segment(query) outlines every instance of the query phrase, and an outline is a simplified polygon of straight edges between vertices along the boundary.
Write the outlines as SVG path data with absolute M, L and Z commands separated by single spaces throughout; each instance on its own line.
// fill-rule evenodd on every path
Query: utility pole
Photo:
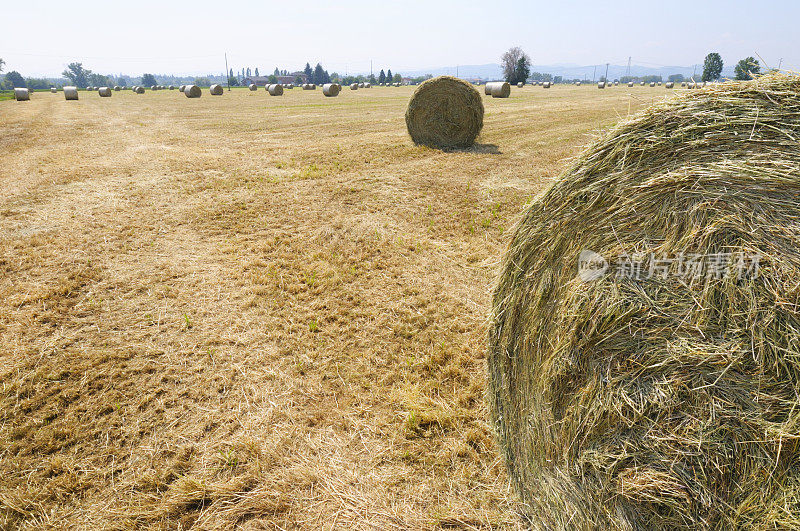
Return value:
M 608 73 L 609 63 L 606 63 L 606 69 L 605 78 L 605 82 L 608 83 Z
M 780 70 L 782 63 L 782 58 L 781 58 L 778 65 L 777 70 Z
M 225 52 L 225 72 L 224 76 L 227 80 L 227 86 L 229 92 L 230 90 L 230 80 L 228 66 L 227 59 L 227 55 Z
M 592 83 L 594 83 L 596 78 L 596 71 L 597 65 L 594 65 L 594 67 L 592 79 Z
M 373 62 L 374 61 L 370 60 L 370 74 L 371 78 L 373 74 Z
M 630 77 L 630 73 L 631 61 L 632 58 L 629 56 L 626 73 L 627 78 L 628 77 Z
M 460 65 L 456 65 L 456 76 L 454 77 L 458 78 L 459 76 L 458 72 L 459 66 Z

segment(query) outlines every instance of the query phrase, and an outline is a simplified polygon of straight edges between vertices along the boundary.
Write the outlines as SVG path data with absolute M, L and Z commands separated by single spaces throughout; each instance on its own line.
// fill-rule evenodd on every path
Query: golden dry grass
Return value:
M 510 100 L 486 99 L 485 127 L 476 148 L 451 154 L 412 145 L 402 117 L 413 88 L 372 88 L 325 99 L 319 91 L 288 90 L 281 98 L 244 90 L 190 100 L 178 92 L 116 93 L 109 99 L 82 92 L 79 102 L 64 102 L 62 94 L 35 93 L 29 103 L 0 102 L 0 410 L 0 528 L 160 528 L 332 529 L 513 528 L 519 525 L 514 498 L 487 424 L 485 342 L 491 285 L 517 214 L 593 133 L 668 92 L 641 88 L 556 87 L 515 89 Z

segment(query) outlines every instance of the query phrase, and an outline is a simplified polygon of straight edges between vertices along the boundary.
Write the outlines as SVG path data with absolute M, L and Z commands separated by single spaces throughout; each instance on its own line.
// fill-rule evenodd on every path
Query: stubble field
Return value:
M 523 209 L 595 135 L 656 99 L 673 93 L 660 87 L 558 87 L 514 89 L 508 100 L 485 98 L 485 128 L 474 149 L 448 153 L 412 145 L 405 131 L 404 112 L 413 87 L 343 90 L 338 98 L 324 98 L 320 91 L 287 90 L 282 98 L 241 89 L 191 101 L 177 91 L 114 93 L 110 99 L 83 92 L 79 102 L 65 102 L 62 94 L 35 93 L 29 103 L 0 102 L 0 528 L 167 529 L 488 529 L 520 527 L 514 497 L 487 423 L 485 337 L 492 283 L 515 222 Z

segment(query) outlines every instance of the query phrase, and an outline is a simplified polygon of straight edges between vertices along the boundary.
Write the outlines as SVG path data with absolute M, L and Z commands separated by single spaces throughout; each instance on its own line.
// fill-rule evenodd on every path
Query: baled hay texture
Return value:
M 323 92 L 324 96 L 329 97 L 337 97 L 341 89 L 340 85 L 336 83 L 323 84 Z
M 77 100 L 79 99 L 78 95 L 78 91 L 77 87 L 73 86 L 63 86 L 63 92 L 66 100 Z
M 494 296 L 490 343 L 490 409 L 504 458 L 531 522 L 543 529 L 800 529 L 800 212 L 800 77 L 768 76 L 752 82 L 722 84 L 699 92 L 687 92 L 654 106 L 617 127 L 579 156 L 557 182 L 528 208 L 513 237 Z M 621 265 L 594 280 L 582 281 L 575 273 L 582 250 L 597 252 L 614 265 L 619 257 L 689 258 L 707 269 L 692 277 L 673 263 L 666 274 L 644 272 L 638 279 Z M 725 270 L 725 255 L 734 269 L 717 277 L 717 263 Z M 753 269 L 753 256 L 760 256 L 758 272 Z
M 202 91 L 200 87 L 196 85 L 185 85 L 183 92 L 187 98 L 198 98 L 202 96 Z
M 358 83 L 353 83 L 350 85 L 350 89 L 353 90 L 358 90 L 359 86 Z
M 178 89 L 180 92 L 184 92 L 184 90 L 186 86 L 187 85 L 180 85 Z
M 506 82 L 501 82 L 492 84 L 491 93 L 492 98 L 508 98 L 510 95 L 510 84 Z
M 266 88 L 268 92 L 271 96 L 282 96 L 283 94 L 284 89 L 282 85 L 280 84 L 271 84 L 266 87 Z
M 248 88 L 249 88 L 250 91 L 257 91 L 257 86 L 254 84 L 249 84 Z
M 410 136 L 415 143 L 438 148 L 463 148 L 472 146 L 483 126 L 484 107 L 480 95 L 469 83 L 450 76 L 441 76 L 426 81 L 419 85 L 412 96 L 405 114 L 405 119 Z
M 110 97 L 112 96 L 112 92 L 111 88 L 107 87 L 101 87 L 98 89 L 98 93 L 100 97 Z
M 58 89 L 54 87 L 51 87 L 50 90 L 50 92 L 55 94 L 56 93 L 58 92 Z
M 140 86 L 136 86 L 138 87 L 135 87 L 134 92 L 137 94 L 144 94 L 145 92 L 145 91 L 144 87 Z
M 30 93 L 29 89 L 25 88 L 14 88 L 14 96 L 16 101 L 30 101 Z
M 223 95 L 224 91 L 222 86 L 218 84 L 214 84 L 210 86 L 209 91 L 211 95 L 220 96 L 218 95 Z

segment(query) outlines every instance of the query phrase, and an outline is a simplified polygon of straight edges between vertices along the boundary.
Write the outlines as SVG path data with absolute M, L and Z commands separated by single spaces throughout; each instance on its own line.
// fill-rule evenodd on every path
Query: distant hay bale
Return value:
M 136 86 L 134 89 L 134 93 L 139 94 L 141 94 L 140 95 L 145 93 L 145 91 L 144 87 L 140 86 Z
M 216 96 L 223 95 L 224 91 L 223 87 L 219 84 L 214 84 L 210 86 L 209 91 L 210 94 Z
M 645 82 L 643 81 L 641 81 L 640 84 L 640 86 L 645 86 Z
M 524 213 L 503 262 L 493 298 L 488 357 L 490 418 L 526 519 L 542 529 L 610 530 L 725 529 L 800 529 L 800 447 L 797 443 L 800 420 L 800 223 L 800 148 L 795 138 L 800 126 L 800 77 L 769 75 L 750 82 L 727 83 L 665 100 L 626 121 L 588 148 Z
M 27 88 L 14 88 L 14 96 L 16 101 L 30 101 L 30 90 Z
M 518 88 L 523 88 L 524 84 L 523 82 L 518 82 L 517 85 Z
M 395 83 L 396 88 L 397 87 L 399 87 L 403 84 L 399 82 Z
M 340 85 L 336 83 L 329 83 L 323 85 L 322 89 L 324 96 L 329 97 L 337 97 L 341 89 Z
M 367 89 L 371 88 L 371 83 L 368 83 L 368 82 L 364 84 L 364 88 L 368 88 Z
M 202 96 L 202 91 L 200 87 L 196 85 L 185 85 L 183 92 L 187 98 L 198 98 Z
M 284 89 L 283 85 L 279 84 L 271 84 L 266 87 L 265 87 L 270 95 L 271 96 L 282 96 L 284 91 Z
M 158 86 L 154 85 L 150 87 L 151 91 L 156 91 L 158 90 Z
M 174 90 L 177 88 L 173 85 L 169 85 L 169 90 Z
M 616 81 L 613 82 L 614 86 L 618 86 L 619 85 L 619 81 L 614 80 Z
M 629 86 L 627 87 L 633 87 L 634 85 L 635 84 L 631 81 L 629 81 L 627 85 Z
M 674 82 L 668 82 L 665 84 L 665 88 L 667 89 L 671 89 L 674 88 Z
M 581 81 L 576 81 L 575 84 L 577 86 L 581 86 Z
M 50 92 L 55 94 L 56 92 L 57 94 L 58 90 L 56 87 L 51 87 L 50 90 Z
M 662 84 L 662 83 L 660 80 L 657 84 L 659 85 L 657 86 L 661 86 Z
M 305 90 L 314 90 L 316 89 L 316 85 L 307 83 L 302 85 L 302 89 Z
M 295 85 L 290 83 L 285 86 L 286 89 L 292 89 L 296 86 Z
M 66 100 L 77 100 L 79 99 L 77 87 L 73 86 L 63 86 L 63 92 Z
M 251 83 L 251 84 L 248 85 L 249 90 L 252 91 L 257 91 L 257 87 L 256 85 Z
M 498 82 L 492 84 L 490 95 L 494 98 L 508 98 L 510 95 L 510 84 L 506 82 Z
M 359 82 L 359 88 L 365 88 L 365 83 L 361 82 L 360 84 Z
M 350 89 L 353 90 L 358 90 L 359 86 L 358 83 L 353 83 L 350 85 Z
M 655 82 L 650 82 L 650 87 L 654 87 L 656 86 Z
M 440 76 L 421 83 L 416 89 L 409 103 L 405 116 L 408 131 L 413 141 L 417 144 L 440 148 L 465 148 L 473 145 L 483 126 L 484 107 L 480 95 L 469 83 L 450 76 Z
M 112 96 L 112 92 L 111 88 L 107 87 L 101 87 L 98 89 L 98 93 L 100 97 L 110 97 Z
M 597 85 L 598 89 L 605 89 L 606 87 L 606 83 L 602 81 L 599 81 Z
M 115 85 L 113 88 L 114 91 L 121 91 L 121 87 L 119 85 Z
M 681 82 L 681 87 L 686 87 L 686 82 Z
M 180 85 L 178 89 L 180 92 L 184 92 L 184 88 L 185 89 L 187 85 L 183 84 L 185 85 Z
M 547 81 L 542 83 L 542 87 L 545 89 L 547 89 L 551 88 L 551 82 Z

